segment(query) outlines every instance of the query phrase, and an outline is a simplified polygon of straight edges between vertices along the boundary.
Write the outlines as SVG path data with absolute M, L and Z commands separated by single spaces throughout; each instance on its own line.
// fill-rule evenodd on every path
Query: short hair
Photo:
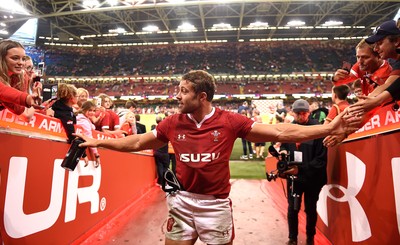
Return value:
M 315 97 L 311 97 L 307 99 L 307 101 L 310 105 L 314 103 L 318 103 L 319 105 L 319 100 Z
M 128 109 L 132 107 L 135 108 L 137 107 L 134 101 L 130 100 L 128 100 L 125 104 L 125 108 Z
M 139 114 L 135 114 L 135 119 L 136 121 L 140 121 L 140 115 Z
M 369 48 L 371 52 L 373 55 L 378 57 L 379 55 L 380 54 L 375 51 L 374 50 L 373 46 L 369 44 L 364 40 L 366 39 L 361 39 L 361 41 L 357 44 L 356 49 Z
M 350 87 L 345 84 L 344 85 L 334 86 L 333 89 L 333 93 L 341 100 L 345 100 L 350 92 Z
M 157 116 L 156 119 L 156 123 L 158 124 L 164 119 L 160 116 Z
M 210 74 L 202 70 L 193 70 L 183 75 L 182 80 L 186 80 L 192 83 L 196 95 L 201 94 L 199 93 L 205 92 L 207 95 L 207 101 L 211 102 L 213 98 L 215 91 L 216 87 L 215 78 Z

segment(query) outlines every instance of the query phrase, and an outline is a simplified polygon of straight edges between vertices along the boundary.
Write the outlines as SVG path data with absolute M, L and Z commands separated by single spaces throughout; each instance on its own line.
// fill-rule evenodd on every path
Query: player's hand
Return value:
M 348 109 L 347 107 L 344 111 L 334 118 L 334 120 L 330 123 L 326 125 L 331 126 L 332 126 L 331 133 L 330 135 L 334 136 L 338 136 L 340 138 L 345 137 L 345 138 L 350 134 L 356 131 L 360 128 L 362 122 L 362 118 L 357 118 L 352 115 L 348 113 Z
M 72 134 L 84 140 L 86 142 L 84 142 L 80 144 L 79 143 L 79 147 L 97 147 L 98 140 L 90 138 L 90 137 L 85 136 L 81 134 L 75 133 L 76 134 Z

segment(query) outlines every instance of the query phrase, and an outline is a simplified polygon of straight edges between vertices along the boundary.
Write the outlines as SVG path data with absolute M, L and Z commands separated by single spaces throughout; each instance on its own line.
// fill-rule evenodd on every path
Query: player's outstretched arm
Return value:
M 148 149 L 156 149 L 166 144 L 156 138 L 153 132 L 147 132 L 149 133 L 132 135 L 123 138 L 109 139 L 97 140 L 99 139 L 93 139 L 86 136 L 79 134 L 75 135 L 81 138 L 86 141 L 79 146 L 83 147 L 101 147 L 113 150 L 125 152 L 133 152 Z
M 304 126 L 296 124 L 285 124 L 287 123 L 271 125 L 263 124 L 255 124 L 254 126 L 247 136 L 246 139 L 252 142 L 269 142 L 273 141 L 284 142 L 301 142 L 317 138 L 322 138 L 328 135 L 346 135 L 347 132 L 354 130 L 356 126 L 347 124 L 345 120 L 342 120 L 343 115 L 348 112 L 341 112 L 330 124 L 322 125 Z

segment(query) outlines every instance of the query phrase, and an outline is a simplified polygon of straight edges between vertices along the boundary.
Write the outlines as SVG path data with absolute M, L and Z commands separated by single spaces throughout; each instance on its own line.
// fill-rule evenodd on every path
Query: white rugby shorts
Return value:
M 225 244 L 231 242 L 234 238 L 234 230 L 231 201 L 229 198 L 219 199 L 211 195 L 196 194 L 183 191 L 179 191 L 175 193 L 168 195 L 167 198 L 169 213 L 167 222 L 166 237 L 171 240 L 190 240 L 199 238 L 203 242 L 210 244 Z

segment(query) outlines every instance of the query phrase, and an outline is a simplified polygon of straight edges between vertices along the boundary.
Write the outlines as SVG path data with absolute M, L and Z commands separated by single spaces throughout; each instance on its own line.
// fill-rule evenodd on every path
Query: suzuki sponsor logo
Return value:
M 54 161 L 51 194 L 49 205 L 47 209 L 34 213 L 26 214 L 23 209 L 24 203 L 24 197 L 28 160 L 26 157 L 11 157 L 10 162 L 7 183 L 4 210 L 4 228 L 8 235 L 13 238 L 21 238 L 47 229 L 54 225 L 61 213 L 63 199 L 64 181 L 66 171 L 60 167 L 62 159 L 57 159 Z M 85 163 L 81 160 L 76 170 L 72 172 L 68 172 L 68 179 L 65 206 L 65 210 L 64 223 L 75 220 L 77 204 L 90 203 L 90 214 L 98 213 L 99 209 L 104 210 L 106 202 L 104 197 L 100 202 L 98 191 L 100 187 L 101 179 L 101 164 L 98 168 L 82 167 Z M 92 186 L 78 187 L 79 176 L 92 176 L 93 181 Z
M 181 153 L 183 154 L 179 154 L 180 158 L 180 161 L 188 163 L 190 162 L 194 163 L 201 162 L 210 162 L 219 158 L 220 154 L 221 153 Z

